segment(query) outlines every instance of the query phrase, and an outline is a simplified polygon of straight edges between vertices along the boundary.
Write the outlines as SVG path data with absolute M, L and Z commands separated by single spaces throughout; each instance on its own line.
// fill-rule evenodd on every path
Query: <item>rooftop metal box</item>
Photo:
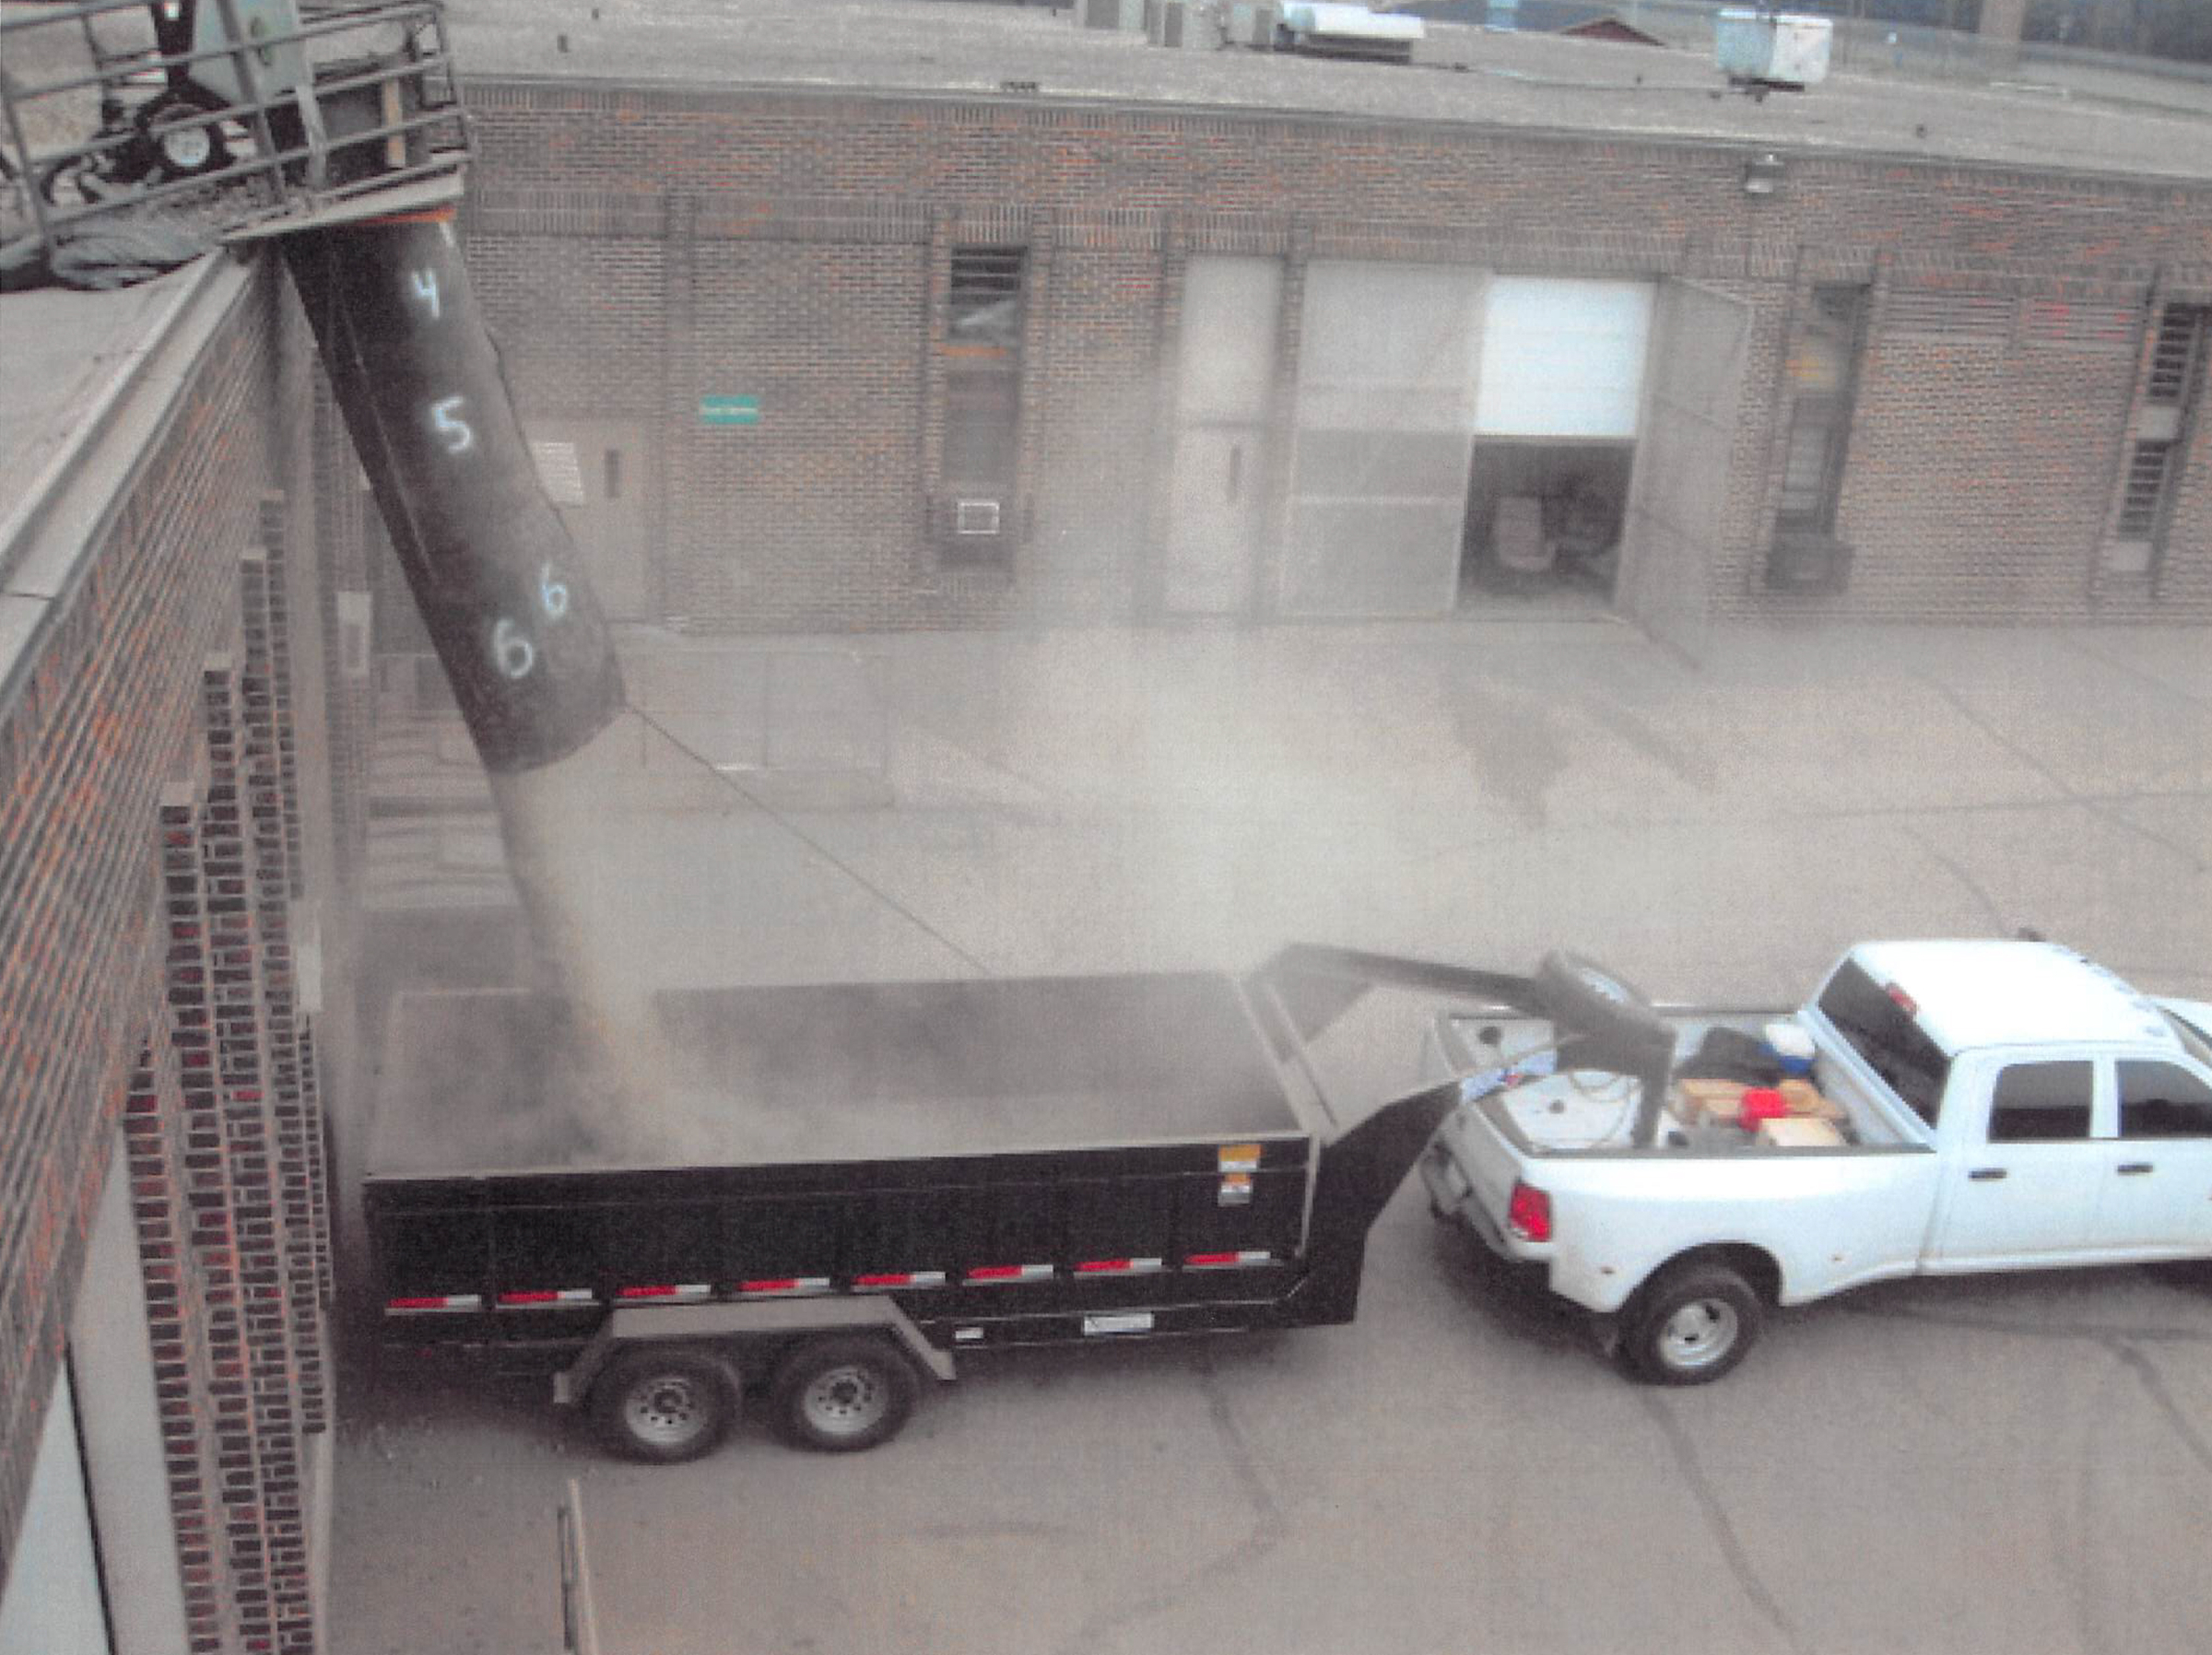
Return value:
M 1802 88 L 1823 82 L 1828 73 L 1833 28 L 1831 19 L 1824 17 L 1766 13 L 1733 7 L 1720 11 L 1715 18 L 1716 64 L 1733 83 Z

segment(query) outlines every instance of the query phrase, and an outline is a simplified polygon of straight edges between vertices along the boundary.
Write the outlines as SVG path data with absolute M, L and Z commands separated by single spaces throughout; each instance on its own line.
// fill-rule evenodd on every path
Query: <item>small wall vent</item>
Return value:
M 953 532 L 959 536 L 994 536 L 1001 533 L 1002 511 L 1000 500 L 962 499 L 955 501 Z

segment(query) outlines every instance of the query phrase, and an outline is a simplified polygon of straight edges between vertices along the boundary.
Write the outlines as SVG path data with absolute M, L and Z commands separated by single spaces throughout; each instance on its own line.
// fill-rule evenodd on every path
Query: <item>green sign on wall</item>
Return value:
M 752 426 L 760 423 L 759 397 L 751 395 L 702 395 L 700 400 L 699 417 L 701 424 L 708 426 Z

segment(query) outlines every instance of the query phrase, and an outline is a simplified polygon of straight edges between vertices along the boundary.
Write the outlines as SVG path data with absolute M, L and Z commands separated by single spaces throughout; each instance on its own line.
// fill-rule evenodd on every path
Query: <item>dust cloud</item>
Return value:
M 609 807 L 636 779 L 618 719 L 578 751 L 553 764 L 489 779 L 509 864 L 544 983 L 565 997 L 568 1012 L 561 1051 L 545 1073 L 561 1108 L 591 1152 L 625 1161 L 677 1162 L 711 1155 L 719 1146 L 703 1124 L 698 1097 L 685 1098 L 653 1000 L 651 938 L 631 920 L 635 896 L 618 828 L 624 815 Z

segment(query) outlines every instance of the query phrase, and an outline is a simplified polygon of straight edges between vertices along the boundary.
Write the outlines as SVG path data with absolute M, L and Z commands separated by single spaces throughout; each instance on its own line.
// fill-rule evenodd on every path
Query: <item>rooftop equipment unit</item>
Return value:
M 1295 51 L 1318 55 L 1363 58 L 1399 63 L 1410 63 L 1414 43 L 1425 38 L 1425 26 L 1418 17 L 1375 14 L 1363 5 L 1292 3 L 1283 6 L 1277 41 Z
M 1715 18 L 1716 63 L 1732 86 L 1747 89 L 1757 99 L 1776 88 L 1801 91 L 1824 80 L 1828 75 L 1833 24 L 1827 17 L 1783 14 L 1766 9 L 1730 8 L 1720 11 Z
M 1145 0 L 1083 0 L 1079 14 L 1084 29 L 1140 33 L 1145 28 Z
M 1229 8 L 1227 26 L 1228 41 L 1231 44 L 1265 50 L 1274 48 L 1279 9 L 1273 4 L 1246 3 L 1242 0 L 1237 0 Z

